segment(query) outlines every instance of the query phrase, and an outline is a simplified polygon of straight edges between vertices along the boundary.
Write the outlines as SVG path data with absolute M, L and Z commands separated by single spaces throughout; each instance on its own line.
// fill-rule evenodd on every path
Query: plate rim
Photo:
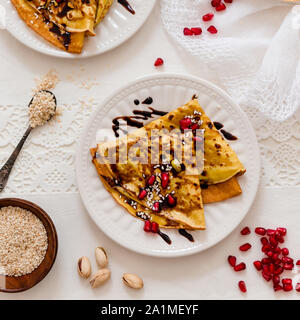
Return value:
M 155 257 L 168 258 L 180 257 L 192 255 L 201 252 L 205 251 L 220 243 L 232 233 L 245 218 L 252 206 L 256 197 L 260 181 L 261 163 L 261 158 L 257 138 L 253 127 L 248 117 L 238 104 L 232 99 L 228 93 L 213 83 L 207 80 L 187 74 L 177 73 L 160 73 L 162 74 L 152 73 L 145 76 L 139 77 L 119 87 L 112 93 L 103 100 L 89 118 L 82 130 L 76 151 L 75 168 L 77 185 L 82 202 L 87 212 L 95 224 L 102 232 L 116 243 L 124 248 L 143 255 Z M 253 195 L 245 209 L 245 213 L 237 221 L 230 232 L 221 237 L 218 241 L 204 247 L 199 246 L 194 248 L 178 249 L 178 251 L 169 253 L 157 251 L 146 252 L 136 247 L 122 243 L 113 238 L 113 235 L 102 229 L 99 225 L 91 212 L 89 202 L 85 198 L 82 186 L 81 176 L 80 174 L 82 150 L 85 138 L 94 119 L 94 116 L 112 99 L 118 94 L 127 89 L 141 82 L 155 80 L 165 78 L 175 78 L 181 80 L 193 81 L 208 87 L 219 94 L 237 110 L 238 110 L 245 123 L 250 136 L 252 136 L 253 147 L 255 150 L 256 174 L 254 178 L 255 183 Z
M 120 46 L 125 43 L 135 35 L 142 27 L 147 21 L 153 11 L 156 4 L 158 0 L 149 0 L 153 2 L 149 11 L 143 20 L 135 25 L 125 36 L 121 38 L 112 45 L 105 48 L 97 52 L 85 55 L 69 53 L 62 50 L 57 52 L 53 52 L 49 50 L 44 50 L 46 49 L 33 46 L 25 40 L 17 33 L 13 32 L 9 27 L 7 21 L 8 17 L 6 17 L 6 24 L 5 29 L 11 36 L 24 45 L 34 51 L 48 56 L 53 57 L 64 59 L 85 59 L 94 57 L 110 51 Z M 6 0 L 3 6 L 7 10 L 7 5 L 11 5 L 10 0 Z M 55 49 L 56 47 L 48 43 L 44 40 L 49 47 Z M 25 23 L 24 21 L 24 27 L 28 28 Z M 36 36 L 41 38 L 40 36 L 36 35 Z

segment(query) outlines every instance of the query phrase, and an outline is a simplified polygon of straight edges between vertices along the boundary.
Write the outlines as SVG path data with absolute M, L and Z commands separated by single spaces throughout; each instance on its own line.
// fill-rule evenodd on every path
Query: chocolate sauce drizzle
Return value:
M 219 122 L 214 122 L 214 125 L 218 131 L 219 130 L 221 129 L 225 126 L 221 123 Z
M 142 110 L 133 110 L 133 116 L 120 116 L 113 119 L 112 122 L 113 123 L 112 128 L 116 137 L 119 137 L 119 130 L 123 131 L 125 133 L 126 131 L 121 128 L 120 127 L 120 120 L 121 120 L 125 121 L 128 126 L 133 127 L 140 128 L 144 126 L 144 121 L 145 121 L 151 118 L 155 115 L 159 116 L 163 116 L 167 114 L 168 112 L 157 110 L 151 107 L 147 108 L 151 110 L 150 111 Z M 152 100 L 151 104 L 154 100 L 150 97 L 145 100 L 150 99 Z M 149 102 L 151 100 L 148 100 L 148 104 Z M 143 104 L 145 104 L 144 101 Z
M 238 138 L 229 132 L 223 129 L 221 129 L 221 132 L 223 135 L 227 140 L 237 140 Z
M 132 14 L 135 15 L 135 11 L 132 7 L 127 0 L 118 0 L 119 5 L 120 4 L 128 11 Z
M 190 242 L 194 242 L 194 240 L 193 236 L 184 229 L 179 229 L 178 232 L 179 230 L 179 234 L 183 236 L 189 240 Z
M 167 244 L 171 245 L 172 243 L 171 239 L 170 238 L 167 234 L 164 233 L 159 230 L 158 233 L 159 237 L 160 235 L 161 237 Z

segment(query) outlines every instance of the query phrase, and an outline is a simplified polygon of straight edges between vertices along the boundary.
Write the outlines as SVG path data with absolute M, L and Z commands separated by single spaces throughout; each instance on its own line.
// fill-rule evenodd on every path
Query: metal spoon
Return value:
M 2 168 L 0 170 L 0 192 L 2 192 L 6 185 L 8 181 L 11 171 L 18 156 L 27 138 L 33 129 L 30 125 L 18 144 L 9 158 Z M 53 99 L 55 103 L 55 110 L 57 105 L 57 101 L 55 95 L 51 92 L 47 90 L 41 90 L 41 91 L 50 93 L 53 97 Z M 35 96 L 29 101 L 28 108 L 31 105 Z M 52 117 L 51 115 L 50 118 L 46 121 L 49 121 Z

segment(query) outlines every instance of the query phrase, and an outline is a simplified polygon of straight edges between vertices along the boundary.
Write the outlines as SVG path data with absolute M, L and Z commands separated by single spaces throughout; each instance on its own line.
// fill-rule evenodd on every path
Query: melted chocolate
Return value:
M 237 140 L 238 138 L 230 133 L 231 132 L 226 131 L 223 129 L 221 129 L 221 132 L 226 139 L 229 140 Z
M 222 123 L 218 122 L 214 122 L 214 124 L 217 130 L 219 130 L 223 128 L 224 126 Z
M 49 31 L 57 35 L 58 38 L 63 40 L 64 47 L 68 50 L 69 45 L 71 41 L 71 34 L 69 32 L 65 32 L 63 33 L 57 25 L 53 23 L 51 28 L 49 28 Z
M 171 245 L 172 242 L 168 235 L 164 233 L 159 230 L 158 233 L 164 241 L 170 245 Z
M 58 17 L 63 18 L 61 17 L 65 17 L 70 10 L 71 10 L 73 9 L 69 7 L 68 4 L 65 4 L 62 10 L 60 10 L 62 11 L 58 13 Z
M 145 99 L 142 103 L 143 104 L 149 105 L 153 103 L 153 98 L 151 97 L 149 97 Z
M 184 229 L 179 229 L 179 234 L 183 236 L 189 240 L 190 242 L 194 242 L 194 240 L 193 236 Z
M 112 128 L 116 137 L 119 137 L 119 130 L 121 130 L 124 132 L 126 131 L 121 128 L 120 127 L 120 120 L 121 120 L 125 121 L 128 126 L 139 128 L 143 127 L 144 125 L 143 121 L 149 120 L 148 119 L 153 117 L 153 115 L 157 115 L 162 116 L 168 113 L 163 111 L 155 110 L 154 108 L 148 107 L 151 111 L 133 110 L 133 112 L 134 116 L 121 116 L 114 118 L 112 122 L 113 124 Z
M 118 0 L 118 4 L 119 3 L 128 11 L 132 14 L 135 15 L 135 11 L 132 7 L 127 0 Z

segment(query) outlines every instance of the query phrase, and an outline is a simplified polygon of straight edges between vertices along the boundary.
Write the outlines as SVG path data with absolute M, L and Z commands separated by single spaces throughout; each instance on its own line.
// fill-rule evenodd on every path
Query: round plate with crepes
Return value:
M 77 180 L 82 199 L 90 215 L 103 232 L 124 247 L 140 253 L 154 256 L 171 257 L 191 254 L 207 249 L 222 240 L 234 230 L 246 215 L 255 198 L 260 176 L 260 163 L 259 152 L 255 134 L 247 117 L 225 92 L 208 82 L 194 77 L 170 74 L 148 76 L 138 80 L 120 89 L 104 101 L 92 117 L 83 133 L 79 146 L 76 163 Z M 155 141 L 154 131 L 160 134 Z
M 16 38 L 24 44 L 37 51 L 54 56 L 68 58 L 81 58 L 94 56 L 105 52 L 118 46 L 130 38 L 144 23 L 150 14 L 156 1 L 154 0 L 100 0 L 4 0 L 4 6 L 6 10 L 6 29 Z

